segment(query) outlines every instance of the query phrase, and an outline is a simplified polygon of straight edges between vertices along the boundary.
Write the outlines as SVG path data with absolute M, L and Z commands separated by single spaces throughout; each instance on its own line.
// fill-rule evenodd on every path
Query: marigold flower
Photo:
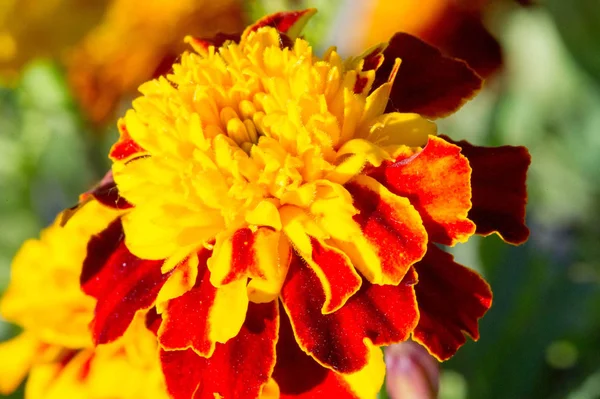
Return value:
M 438 50 L 407 34 L 396 34 L 388 43 L 373 47 L 360 56 L 343 60 L 332 47 L 320 58 L 298 34 L 314 9 L 270 15 L 246 29 L 240 36 L 221 35 L 211 39 L 187 38 L 196 52 L 184 53 L 171 74 L 141 85 L 142 95 L 119 123 L 121 136 L 110 152 L 114 182 L 109 178 L 90 195 L 124 214 L 90 241 L 81 279 L 83 290 L 98 299 L 92 326 L 95 342 L 103 345 L 121 337 L 138 312 L 150 311 L 168 391 L 175 398 L 339 397 L 374 398 L 383 383 L 385 368 L 379 346 L 405 341 L 411 336 L 441 361 L 450 357 L 466 340 L 464 333 L 477 340 L 479 320 L 491 305 L 491 289 L 478 274 L 458 264 L 434 243 L 453 245 L 474 235 L 497 233 L 510 243 L 521 243 L 529 235 L 524 223 L 525 177 L 530 155 L 521 147 L 480 148 L 437 135 L 432 119 L 453 113 L 481 87 L 481 80 L 465 63 L 442 56 Z
M 146 327 L 144 315 L 138 315 L 125 335 L 111 344 L 95 348 L 88 326 L 93 317 L 95 300 L 81 291 L 79 280 L 88 242 L 91 236 L 102 231 L 120 213 L 91 200 L 63 228 L 64 214 L 59 215 L 53 224 L 43 231 L 39 240 L 28 240 L 21 248 L 13 261 L 11 282 L 0 304 L 0 312 L 4 318 L 21 326 L 24 332 L 11 340 L 0 344 L 0 393 L 7 394 L 15 389 L 28 373 L 26 397 L 31 399 L 70 398 L 88 399 L 93 398 L 160 399 L 168 397 L 156 353 L 156 338 Z

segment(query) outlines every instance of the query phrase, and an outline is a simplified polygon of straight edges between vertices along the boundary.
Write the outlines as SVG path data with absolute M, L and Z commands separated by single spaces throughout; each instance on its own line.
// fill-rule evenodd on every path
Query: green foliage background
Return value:
M 528 243 L 520 247 L 510 247 L 494 237 L 475 240 L 453 249 L 459 261 L 477 269 L 486 276 L 495 293 L 494 306 L 481 322 L 481 340 L 477 343 L 469 343 L 452 359 L 443 365 L 441 392 L 442 399 L 485 398 L 544 398 L 592 399 L 600 396 L 600 3 L 594 0 L 548 0 L 537 6 L 526 8 L 510 7 L 497 12 L 489 22 L 505 51 L 505 69 L 487 83 L 485 91 L 455 115 L 441 122 L 440 131 L 456 139 L 465 138 L 478 145 L 527 145 L 533 158 L 529 179 L 528 219 L 532 234 Z M 107 166 L 105 158 L 107 146 L 116 136 L 114 127 L 106 127 L 106 139 L 101 139 L 84 121 L 67 88 L 63 70 L 50 61 L 36 61 L 26 68 L 17 87 L 0 89 L 0 292 L 8 285 L 10 260 L 25 239 L 37 236 L 41 227 L 49 224 L 58 211 L 75 203 L 79 193 L 89 188 Z M 248 2 L 248 11 L 251 19 L 282 8 L 318 7 L 320 12 L 307 30 L 309 39 L 319 48 L 343 2 L 266 0 Z M 0 339 L 16 335 L 16 329 L 0 321 Z M 12 398 L 22 397 L 21 389 Z

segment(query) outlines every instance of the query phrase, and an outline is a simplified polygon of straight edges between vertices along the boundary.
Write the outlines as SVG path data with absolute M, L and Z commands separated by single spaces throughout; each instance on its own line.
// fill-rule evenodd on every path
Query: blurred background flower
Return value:
M 106 168 L 106 145 L 117 138 L 112 116 L 116 102 L 135 94 L 133 70 L 153 74 L 177 40 L 190 27 L 224 28 L 281 9 L 317 7 L 320 11 L 304 31 L 318 50 L 322 43 L 337 42 L 345 54 L 386 39 L 396 30 L 406 30 L 442 47 L 447 54 L 466 58 L 480 73 L 488 76 L 484 91 L 453 117 L 440 121 L 440 131 L 456 140 L 467 139 L 478 145 L 527 145 L 533 160 L 529 176 L 529 223 L 532 231 L 530 241 L 522 247 L 506 247 L 497 238 L 479 239 L 453 249 L 459 262 L 477 267 L 495 291 L 494 305 L 481 323 L 481 340 L 466 345 L 454 358 L 440 366 L 440 399 L 495 398 L 591 399 L 600 397 L 600 157 L 600 4 L 595 0 L 541 0 L 527 7 L 510 0 L 465 1 L 403 0 L 396 1 L 247 0 L 222 10 L 225 20 L 192 12 L 193 6 L 210 7 L 225 3 L 188 0 L 165 5 L 181 9 L 170 11 L 152 6 L 155 2 L 137 2 L 134 8 L 126 8 L 126 1 L 6 0 L 0 4 L 0 72 L 6 85 L 0 88 L 0 290 L 7 286 L 9 262 L 24 239 L 37 236 L 61 209 L 75 204 L 79 193 L 88 189 Z M 89 120 L 105 120 L 106 143 L 91 133 L 99 130 Z M 14 337 L 18 331 L 6 324 L 0 325 L 0 337 Z M 88 98 L 84 114 L 75 98 Z M 118 16 L 114 10 L 121 2 L 127 11 Z M 193 14 L 185 25 L 174 18 Z M 387 382 L 392 396 L 394 381 Z M 78 57 L 82 62 L 67 65 Z

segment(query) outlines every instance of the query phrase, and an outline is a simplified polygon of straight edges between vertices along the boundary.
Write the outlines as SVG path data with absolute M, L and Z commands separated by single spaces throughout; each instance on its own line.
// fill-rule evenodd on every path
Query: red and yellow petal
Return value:
M 121 119 L 118 123 L 118 127 L 120 135 L 119 139 L 112 147 L 109 154 L 110 158 L 116 161 L 125 161 L 130 160 L 138 156 L 145 154 L 146 152 L 137 142 L 132 139 L 126 127 L 125 120 Z
M 415 288 L 420 316 L 418 324 L 414 331 L 413 336 L 415 340 L 425 346 L 431 354 L 441 361 L 449 358 L 466 342 L 465 333 L 475 340 L 479 339 L 478 321 L 487 311 L 490 307 L 492 302 L 492 293 L 488 284 L 475 272 L 459 264 L 455 263 L 452 256 L 431 244 L 425 258 L 415 266 L 417 272 L 419 276 L 419 281 Z
M 344 305 L 350 297 L 356 293 L 360 288 L 362 280 L 349 257 L 343 251 L 314 236 L 321 234 L 313 219 L 305 211 L 295 207 L 288 206 L 281 209 L 283 230 L 295 249 L 294 257 L 300 257 L 311 270 L 318 279 L 317 283 L 321 288 L 324 295 L 321 312 L 327 314 L 334 312 Z
M 354 207 L 360 212 L 353 217 L 362 230 L 362 235 L 349 242 L 336 241 L 337 245 L 349 256 L 353 263 L 372 284 L 398 284 L 405 276 L 411 265 L 420 260 L 426 252 L 427 234 L 420 215 L 406 198 L 395 195 L 380 183 L 368 176 L 358 176 L 344 186 L 352 195 Z
M 342 308 L 331 314 L 322 314 L 321 309 L 325 300 L 324 292 L 319 287 L 319 279 L 315 272 L 303 262 L 301 258 L 296 256 L 292 260 L 289 272 L 281 293 L 282 302 L 291 322 L 299 346 L 319 363 L 324 366 L 340 373 L 353 373 L 362 369 L 367 365 L 373 345 L 380 346 L 402 341 L 408 338 L 418 321 L 418 313 L 414 288 L 410 283 L 401 283 L 397 286 L 387 285 L 381 286 L 371 284 L 364 279 L 360 290 L 350 298 Z M 312 287 L 308 293 L 306 287 Z
M 136 313 L 140 310 L 147 309 L 154 305 L 155 300 L 159 292 L 169 275 L 161 272 L 162 261 L 149 261 L 138 258 L 130 253 L 124 244 L 121 220 L 117 219 L 98 235 L 92 237 L 88 245 L 88 250 L 81 274 L 81 286 L 83 291 L 97 299 L 94 318 L 92 322 L 92 332 L 94 340 L 97 344 L 101 344 L 111 342 L 123 335 L 131 323 Z
M 159 344 L 165 349 L 170 351 L 191 349 L 201 356 L 209 357 L 213 355 L 217 342 L 224 343 L 237 335 L 242 327 L 248 306 L 248 298 L 246 292 L 246 280 L 240 280 L 215 288 L 210 281 L 210 273 L 206 265 L 207 260 L 211 256 L 212 252 L 204 249 L 198 253 L 198 275 L 194 286 L 182 295 L 168 301 L 162 314 L 162 323 L 158 331 Z
M 368 399 L 375 398 L 383 383 L 385 372 L 385 366 L 383 362 L 381 349 L 372 346 L 368 364 L 361 370 L 352 374 L 341 374 L 321 366 L 310 356 L 303 352 L 297 343 L 288 318 L 282 310 L 279 337 L 277 345 L 277 361 L 273 374 L 279 393 L 279 399 L 327 399 L 331 398 L 350 399 Z
M 279 327 L 279 315 L 277 301 L 263 304 L 250 304 L 246 318 L 240 332 L 231 340 L 225 344 L 218 344 L 212 356 L 208 358 L 197 355 L 193 350 L 171 351 L 161 350 L 160 356 L 168 391 L 174 399 L 206 399 L 225 398 L 254 399 L 258 397 L 263 387 L 267 384 L 275 366 L 275 350 Z
M 385 61 L 377 71 L 376 80 L 373 86 L 373 90 L 388 81 L 388 77 L 394 66 L 396 58 L 400 58 L 402 62 L 392 88 L 386 112 L 403 112 L 416 113 L 427 118 L 439 118 L 452 114 L 477 93 L 482 85 L 482 80 L 465 62 L 442 55 L 440 51 L 417 38 L 405 33 L 397 33 L 390 40 L 389 44 L 384 53 Z
M 467 218 L 471 205 L 471 168 L 467 159 L 461 152 L 461 148 L 442 139 L 434 136 L 429 136 L 428 144 L 419 152 L 415 154 L 400 155 L 394 163 L 387 163 L 369 173 L 374 177 L 379 180 L 392 192 L 397 195 L 408 198 L 410 202 L 417 210 L 423 219 L 423 223 L 429 235 L 430 240 L 446 245 L 453 245 L 459 242 L 465 242 L 475 231 L 475 224 Z
M 269 302 L 277 298 L 288 269 L 291 250 L 288 239 L 281 232 L 269 227 L 260 227 L 254 230 L 248 227 L 243 227 L 232 232 L 227 232 L 217 235 L 213 255 L 207 262 L 210 273 L 210 281 L 217 288 L 241 280 L 251 279 L 247 287 L 248 295 L 251 300 L 258 303 Z
M 528 168 L 531 162 L 531 158 L 526 148 L 513 146 L 489 147 L 480 147 L 472 145 L 465 141 L 454 142 L 461 147 L 463 155 L 467 157 L 473 171 L 471 180 L 473 205 L 469 213 L 469 218 L 474 221 L 477 227 L 476 233 L 486 236 L 496 232 L 505 241 L 512 244 L 520 244 L 526 241 L 529 235 L 529 230 L 525 224 L 525 215 L 527 199 L 526 182 Z

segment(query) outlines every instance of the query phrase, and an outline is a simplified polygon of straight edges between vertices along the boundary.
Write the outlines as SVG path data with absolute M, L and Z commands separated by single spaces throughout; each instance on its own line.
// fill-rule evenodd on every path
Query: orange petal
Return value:
M 486 236 L 496 232 L 507 242 L 513 244 L 520 244 L 527 240 L 530 231 L 525 224 L 525 215 L 527 199 L 526 180 L 528 168 L 531 162 L 531 157 L 525 147 L 504 146 L 491 148 L 474 146 L 465 141 L 454 142 L 462 148 L 462 154 L 467 157 L 473 171 L 471 181 L 473 194 L 472 199 L 473 205 L 468 217 L 477 225 L 476 233 Z
M 270 379 L 275 363 L 275 349 L 279 327 L 279 318 L 277 301 L 263 304 L 250 304 L 245 321 L 238 335 L 225 344 L 218 344 L 212 356 L 208 358 L 201 357 L 190 349 L 183 351 L 168 351 L 162 350 L 160 355 L 168 391 L 174 399 L 207 399 L 224 398 L 255 399 Z
M 393 163 L 388 163 L 369 173 L 374 177 L 379 180 L 391 191 L 400 196 L 408 198 L 423 218 L 423 223 L 429 235 L 429 239 L 445 245 L 453 245 L 459 242 L 465 242 L 475 231 L 475 224 L 467 218 L 471 205 L 471 168 L 466 157 L 460 154 L 461 148 L 435 136 L 429 136 L 428 142 L 422 151 L 410 156 L 401 156 Z
M 492 293 L 488 284 L 475 272 L 454 262 L 452 256 L 431 244 L 424 259 L 415 266 L 417 272 L 419 276 L 419 281 L 415 288 L 420 316 L 418 324 L 414 331 L 413 336 L 415 340 L 425 346 L 433 356 L 440 360 L 445 360 L 449 358 L 466 342 L 465 333 L 475 340 L 479 339 L 478 324 L 478 319 L 482 317 L 490 307 L 492 302 Z
M 353 263 L 370 282 L 376 284 L 398 284 L 404 277 L 411 265 L 420 260 L 426 252 L 427 235 L 419 214 L 407 199 L 393 194 L 377 181 L 367 176 L 359 176 L 345 185 L 353 198 L 353 204 L 360 212 L 353 218 L 360 226 L 364 237 L 357 237 L 351 242 L 337 242 L 339 247 L 347 253 Z
M 384 53 L 385 61 L 377 71 L 376 79 L 373 90 L 388 81 L 388 77 L 393 69 L 397 58 L 401 58 L 401 65 L 393 85 L 386 112 L 414 112 L 428 118 L 440 118 L 456 112 L 461 106 L 478 92 L 482 85 L 482 80 L 464 61 L 443 56 L 439 50 L 415 37 L 405 33 L 396 33 L 390 40 L 389 44 Z
M 382 362 L 380 349 L 375 346 L 370 360 L 363 370 L 353 374 L 347 375 L 337 373 L 320 365 L 311 357 L 302 351 L 297 343 L 290 324 L 285 312 L 281 312 L 281 322 L 279 336 L 279 340 L 277 344 L 277 362 L 272 376 L 278 385 L 281 399 L 327 399 L 331 398 L 350 399 L 374 398 L 381 387 L 385 371 L 385 366 Z
M 282 302 L 289 317 L 299 346 L 323 366 L 341 373 L 353 373 L 362 369 L 367 365 L 373 345 L 380 346 L 402 341 L 408 338 L 418 321 L 418 314 L 413 286 L 408 283 L 401 283 L 396 286 L 387 285 L 381 286 L 372 284 L 364 280 L 360 289 L 342 308 L 331 314 L 322 314 L 321 309 L 325 300 L 325 296 L 315 272 L 303 262 L 300 257 L 294 256 L 288 275 L 281 294 Z M 412 280 L 413 275 L 409 273 Z

